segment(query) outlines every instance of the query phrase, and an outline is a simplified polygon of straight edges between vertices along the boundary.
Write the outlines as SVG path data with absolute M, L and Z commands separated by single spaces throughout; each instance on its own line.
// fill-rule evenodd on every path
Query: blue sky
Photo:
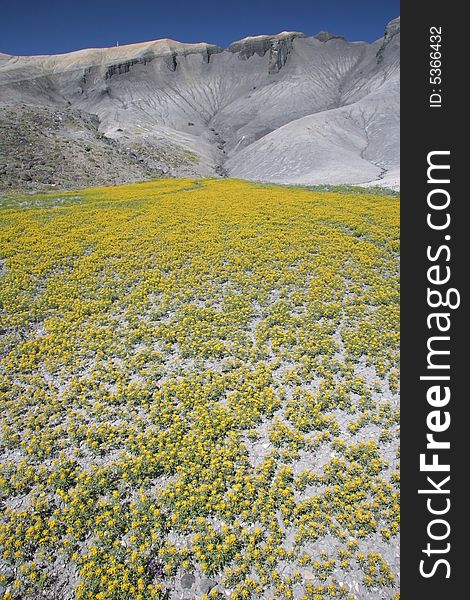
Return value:
M 343 35 L 349 39 L 372 41 L 382 36 L 386 23 L 400 13 L 399 0 L 269 0 L 265 1 L 247 0 L 201 0 L 197 1 L 159 0 L 2 0 L 0 4 L 0 52 L 12 54 L 45 54 L 66 52 L 87 47 L 103 47 L 168 37 L 186 42 L 204 41 L 224 46 L 235 40 L 249 35 L 277 33 L 284 30 L 297 30 L 312 35 L 323 29 Z

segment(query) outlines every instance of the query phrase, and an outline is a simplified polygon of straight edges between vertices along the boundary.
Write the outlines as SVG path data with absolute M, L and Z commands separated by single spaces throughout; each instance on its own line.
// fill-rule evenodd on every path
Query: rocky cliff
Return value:
M 399 18 L 388 24 L 384 37 L 373 43 L 351 42 L 325 31 L 310 37 L 298 31 L 244 38 L 224 49 L 208 43 L 186 44 L 167 39 L 110 48 L 88 49 L 62 55 L 19 57 L 0 53 L 0 186 L 9 187 L 73 186 L 144 179 L 157 176 L 230 176 L 291 183 L 364 183 L 376 181 L 397 182 L 399 158 Z

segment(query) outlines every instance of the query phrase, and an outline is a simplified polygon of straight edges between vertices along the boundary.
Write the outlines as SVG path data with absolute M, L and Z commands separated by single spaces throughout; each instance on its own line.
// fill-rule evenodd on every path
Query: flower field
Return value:
M 87 600 L 214 599 L 398 599 L 399 461 L 398 440 L 399 200 L 393 197 L 319 192 L 229 180 L 180 180 L 176 179 L 5 201 L 0 209 L 0 400 L 2 415 L 0 442 L 0 596 L 6 600 L 67 599 Z

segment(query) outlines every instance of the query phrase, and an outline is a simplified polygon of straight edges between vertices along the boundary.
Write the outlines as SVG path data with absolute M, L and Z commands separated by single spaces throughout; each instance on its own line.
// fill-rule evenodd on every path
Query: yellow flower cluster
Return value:
M 360 544 L 379 532 L 385 544 L 392 543 L 399 529 L 398 464 L 384 461 L 383 448 L 393 453 L 398 435 L 398 413 L 395 405 L 398 386 L 398 202 L 395 198 L 315 192 L 229 180 L 161 180 L 148 183 L 36 197 L 0 209 L 0 407 L 3 418 L 0 435 L 0 499 L 5 508 L 0 518 L 0 595 L 9 600 L 37 598 L 64 582 L 57 566 L 64 563 L 77 600 L 145 600 L 166 598 L 185 572 L 215 579 L 217 583 L 204 597 L 221 599 L 229 588 L 232 600 L 269 596 L 278 600 L 294 598 L 294 586 L 300 586 L 305 599 L 352 598 L 347 583 L 351 568 L 363 568 L 365 587 L 394 587 L 395 575 L 380 554 L 357 554 Z M 339 544 L 329 555 L 319 555 L 310 549 L 327 535 Z
M 367 587 L 377 587 L 381 588 L 386 587 L 393 587 L 395 584 L 395 576 L 391 571 L 389 566 L 380 554 L 376 553 L 370 553 L 366 556 L 359 554 L 357 555 L 358 561 L 364 572 L 364 582 Z

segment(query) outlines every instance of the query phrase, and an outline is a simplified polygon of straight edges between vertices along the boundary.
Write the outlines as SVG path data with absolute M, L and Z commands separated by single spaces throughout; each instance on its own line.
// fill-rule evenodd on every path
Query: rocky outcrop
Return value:
M 265 36 L 257 36 L 259 37 L 247 38 L 230 44 L 227 49 L 229 52 L 236 53 L 241 60 L 247 60 L 256 54 L 259 56 L 264 56 L 271 46 L 272 38 Z
M 293 34 L 292 35 L 286 36 L 280 39 L 273 40 L 270 49 L 269 67 L 268 69 L 270 74 L 278 73 L 285 64 L 286 64 L 288 56 L 292 49 L 293 39 L 299 35 Z
M 174 144 L 166 143 L 157 149 L 141 140 L 129 141 L 124 145 L 103 135 L 99 130 L 100 120 L 95 116 L 79 110 L 68 108 L 62 109 L 22 105 L 0 107 L 0 192 L 7 190 L 45 190 L 56 187 L 68 189 L 95 185 L 118 184 L 180 174 L 184 170 L 188 176 L 198 176 L 197 156 L 192 155 L 183 148 Z
M 209 45 L 203 50 L 202 54 L 204 61 L 204 62 L 209 63 L 213 55 L 218 54 L 224 52 L 224 49 L 221 47 L 213 45 Z
M 305 34 L 298 32 L 284 32 L 275 36 L 265 36 L 249 37 L 233 43 L 228 48 L 229 52 L 236 53 L 241 60 L 249 60 L 253 55 L 264 56 L 269 51 L 268 72 L 271 74 L 279 72 L 281 68 L 285 65 L 288 56 L 292 49 L 294 39 L 306 37 Z
M 109 79 L 115 75 L 119 75 L 129 73 L 132 67 L 136 65 L 145 65 L 149 63 L 157 57 L 162 58 L 168 69 L 173 72 L 177 69 L 179 56 L 187 56 L 191 54 L 200 54 L 204 62 L 209 63 L 212 55 L 223 52 L 223 48 L 213 45 L 203 45 L 203 47 L 191 48 L 191 45 L 185 45 L 189 47 L 178 51 L 167 52 L 160 55 L 154 52 L 147 52 L 136 58 L 114 64 L 108 65 L 105 74 L 105 79 Z
M 105 75 L 105 79 L 110 79 L 114 75 L 118 74 L 119 75 L 129 72 L 131 67 L 136 64 L 139 64 L 140 60 L 135 58 L 134 60 L 130 60 L 125 62 L 112 65 L 108 65 Z
M 177 53 L 175 52 L 170 55 L 168 55 L 164 57 L 164 61 L 166 66 L 171 72 L 175 72 L 177 68 L 178 64 L 177 57 Z
M 387 48 L 396 38 L 400 33 L 400 17 L 397 18 L 389 22 L 387 25 L 383 39 L 383 42 L 376 56 L 377 58 L 377 63 L 379 64 L 383 61 L 385 52 Z
M 125 61 L 120 63 L 114 64 L 108 66 L 105 75 L 105 79 L 108 79 L 117 74 L 119 75 L 124 73 L 128 73 L 133 66 L 138 64 L 145 65 L 151 62 L 155 58 L 155 54 L 148 52 L 137 58 Z
M 390 40 L 393 37 L 400 32 L 400 17 L 397 17 L 389 22 L 387 25 L 385 32 L 384 39 L 384 44 L 387 44 Z
M 324 43 L 325 43 L 333 39 L 338 39 L 347 41 L 346 40 L 346 38 L 342 36 L 333 34 L 327 31 L 322 30 L 314 36 L 314 38 Z

